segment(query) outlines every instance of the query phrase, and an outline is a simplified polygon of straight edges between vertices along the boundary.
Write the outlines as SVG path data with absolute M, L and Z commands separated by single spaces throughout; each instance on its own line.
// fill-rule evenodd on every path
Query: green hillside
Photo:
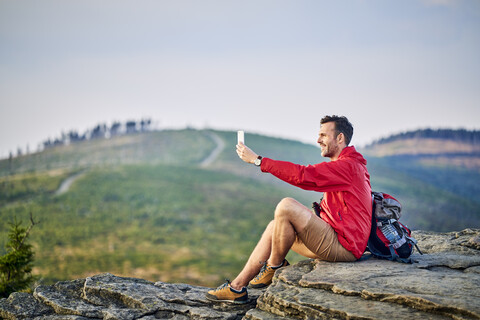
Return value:
M 293 196 L 307 205 L 320 198 L 321 194 L 299 190 L 260 172 L 256 167 L 243 163 L 235 153 L 236 136 L 234 132 L 186 129 L 140 133 L 115 137 L 110 139 L 96 139 L 46 149 L 42 152 L 0 161 L 0 254 L 6 240 L 7 223 L 16 216 L 26 223 L 31 212 L 39 222 L 30 236 L 36 252 L 35 273 L 47 283 L 105 272 L 148 279 L 216 286 L 227 277 L 233 277 L 242 267 L 267 223 L 272 219 L 275 205 L 282 197 Z M 479 172 L 472 169 L 433 165 L 416 157 L 390 157 L 368 156 L 373 189 L 391 193 L 404 204 L 405 220 L 410 227 L 428 230 L 446 231 L 480 226 L 480 203 L 476 197 Z M 322 161 L 318 147 L 290 140 L 247 134 L 246 141 L 250 147 L 265 156 L 305 164 Z M 66 192 L 58 194 L 57 190 L 66 179 L 73 176 L 77 177 Z M 202 162 L 219 147 L 218 138 L 223 148 L 211 164 Z M 288 259 L 295 261 L 301 258 L 292 254 Z
M 362 150 L 369 161 L 369 170 L 372 176 L 372 187 L 379 189 L 386 190 L 396 196 L 404 205 L 404 215 L 402 219 L 412 227 L 418 229 L 438 231 L 448 231 L 480 226 L 480 183 L 480 132 L 461 129 L 457 130 L 447 129 L 422 129 L 414 131 L 407 132 L 380 139 Z
M 35 273 L 48 283 L 60 280 L 81 277 L 94 273 L 104 272 L 141 277 L 153 280 L 177 281 L 214 286 L 239 271 L 267 223 L 271 220 L 276 203 L 283 197 L 298 191 L 291 187 L 280 185 L 272 178 L 258 172 L 257 168 L 244 164 L 236 155 L 234 148 L 236 137 L 232 132 L 213 132 L 227 145 L 213 164 L 205 167 L 200 164 L 217 147 L 209 131 L 179 130 L 146 133 L 115 137 L 109 140 L 99 139 L 50 148 L 40 153 L 0 161 L 0 235 L 0 244 L 2 248 L 6 240 L 6 223 L 16 216 L 26 222 L 31 211 L 39 222 L 32 233 L 31 239 L 36 251 Z M 278 156 L 284 148 L 299 149 L 290 160 L 304 160 L 316 153 L 317 148 L 290 141 L 248 135 L 252 146 L 266 150 Z M 67 192 L 57 195 L 56 191 L 68 176 L 79 175 Z

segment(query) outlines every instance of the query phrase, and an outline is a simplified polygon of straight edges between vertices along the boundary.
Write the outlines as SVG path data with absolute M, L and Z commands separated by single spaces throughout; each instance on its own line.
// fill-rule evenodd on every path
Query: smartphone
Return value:
M 237 141 L 238 143 L 242 142 L 243 144 L 245 143 L 244 138 L 244 131 L 240 130 L 241 131 L 237 131 Z

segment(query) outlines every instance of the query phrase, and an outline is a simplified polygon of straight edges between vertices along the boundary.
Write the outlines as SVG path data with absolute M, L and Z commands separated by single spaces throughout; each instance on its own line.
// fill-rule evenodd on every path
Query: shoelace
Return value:
M 264 274 L 266 271 L 267 273 L 267 268 L 274 269 L 281 267 L 285 264 L 285 259 L 280 266 L 276 267 L 268 267 L 267 265 L 267 261 L 264 262 L 262 268 L 261 267 L 259 274 L 254 278 L 257 280 L 261 278 Z
M 214 290 L 214 292 L 220 291 L 222 290 L 230 284 L 230 280 L 229 279 L 225 279 L 226 282 Z
M 256 280 L 260 279 L 267 270 L 267 262 L 266 260 L 263 264 L 262 268 L 261 268 L 259 273 L 258 274 L 255 278 Z

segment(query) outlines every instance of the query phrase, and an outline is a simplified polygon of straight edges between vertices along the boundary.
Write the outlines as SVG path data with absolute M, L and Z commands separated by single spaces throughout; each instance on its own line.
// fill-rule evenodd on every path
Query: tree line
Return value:
M 88 140 L 110 138 L 115 136 L 132 134 L 150 131 L 152 128 L 152 123 L 151 119 L 143 119 L 139 121 L 130 120 L 123 123 L 119 122 L 115 122 L 110 126 L 104 123 L 96 125 L 94 128 L 86 130 L 83 134 L 79 134 L 77 130 L 72 130 L 67 133 L 62 133 L 61 137 L 53 139 L 49 139 L 43 142 L 43 147 L 46 149 L 57 146 L 70 144 Z
M 468 143 L 473 144 L 480 144 L 480 131 L 476 130 L 456 129 L 420 129 L 418 130 L 405 132 L 398 134 L 392 135 L 388 137 L 379 139 L 371 144 L 373 145 L 378 144 L 382 144 L 400 140 L 405 140 L 410 139 L 421 138 L 442 139 Z

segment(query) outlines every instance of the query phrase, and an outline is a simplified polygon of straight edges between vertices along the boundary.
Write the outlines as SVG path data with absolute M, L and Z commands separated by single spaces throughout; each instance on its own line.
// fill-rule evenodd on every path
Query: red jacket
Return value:
M 318 164 L 305 166 L 283 161 L 279 161 L 267 158 L 262 158 L 261 171 L 268 172 L 282 180 L 303 189 L 324 192 L 324 197 L 321 203 L 321 218 L 332 226 L 336 232 L 340 243 L 358 259 L 364 252 L 367 244 L 371 226 L 372 201 L 371 194 L 370 177 L 366 167 L 366 159 L 351 146 L 343 149 L 337 161 L 323 162 Z

